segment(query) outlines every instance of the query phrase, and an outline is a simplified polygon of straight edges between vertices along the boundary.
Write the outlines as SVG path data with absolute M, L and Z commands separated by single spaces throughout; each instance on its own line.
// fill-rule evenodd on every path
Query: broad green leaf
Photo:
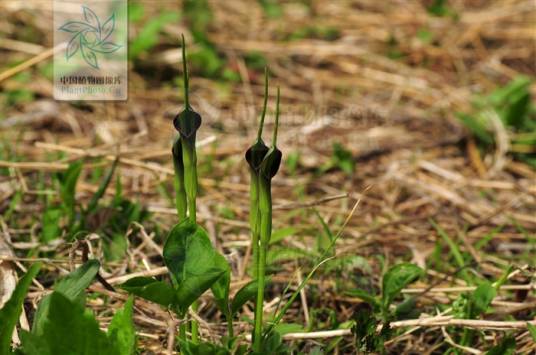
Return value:
M 101 264 L 96 260 L 90 260 L 66 276 L 57 283 L 54 288 L 54 291 L 62 294 L 70 300 L 82 304 L 84 299 L 85 294 L 84 291 L 93 281 L 99 270 Z M 32 329 L 32 334 L 41 334 L 43 330 L 44 324 L 48 317 L 51 296 L 49 294 L 40 302 L 34 317 Z
M 225 315 L 228 315 L 230 311 L 229 298 L 229 293 L 231 277 L 231 270 L 229 265 L 225 257 L 218 253 L 216 253 L 215 260 L 217 265 L 220 269 L 224 270 L 223 274 L 218 279 L 212 286 L 211 289 L 218 307 Z
M 134 300 L 132 296 L 130 296 L 122 309 L 117 310 L 108 328 L 108 337 L 111 343 L 117 345 L 118 355 L 130 355 L 136 353 L 136 334 L 133 321 L 133 304 Z
M 478 315 L 485 313 L 492 301 L 495 297 L 497 292 L 490 282 L 485 281 L 477 287 L 472 296 L 472 306 L 473 308 L 470 317 L 475 317 Z
M 197 344 L 190 341 L 180 341 L 180 346 L 181 354 L 186 355 L 229 355 L 232 353 L 225 348 L 215 344 L 207 342 L 197 343 Z
M 423 270 L 419 267 L 413 264 L 407 263 L 402 263 L 397 265 L 396 265 L 387 271 L 383 278 L 382 286 L 382 292 L 383 306 L 388 307 L 396 296 L 400 293 L 402 289 L 419 278 L 424 274 Z
M 273 330 L 267 334 L 262 338 L 261 353 L 259 354 L 276 354 L 281 355 L 290 353 L 289 350 L 283 342 L 281 335 L 277 331 Z M 256 355 L 256 353 L 251 353 Z
M 164 246 L 163 255 L 165 263 L 169 269 L 177 291 L 177 296 L 179 308 L 182 313 L 185 313 L 190 305 L 206 291 L 225 273 L 226 269 L 222 267 L 221 259 L 218 261 L 217 253 L 212 246 L 206 231 L 195 223 L 187 219 L 174 227 L 171 231 Z
M 120 286 L 125 290 L 130 293 L 141 297 L 152 302 L 168 307 L 173 306 L 176 302 L 176 296 L 174 288 L 166 282 L 147 277 L 137 277 L 129 280 Z
M 359 298 L 366 302 L 375 307 L 379 304 L 378 299 L 373 295 L 361 289 L 356 289 L 349 291 L 348 291 L 344 293 L 350 296 Z
M 20 354 L 29 355 L 53 355 L 47 347 L 46 343 L 44 339 L 29 332 L 25 330 L 21 330 L 20 335 L 21 343 L 21 347 L 19 348 Z
M 232 301 L 231 308 L 231 313 L 234 315 L 241 309 L 244 304 L 250 300 L 254 299 L 257 294 L 258 282 L 257 280 L 252 280 L 241 288 L 235 295 Z
M 54 292 L 59 292 L 70 300 L 74 301 L 84 294 L 85 290 L 93 281 L 100 268 L 100 264 L 98 260 L 93 259 L 87 261 L 81 266 L 60 280 L 54 288 Z
M 22 306 L 29 287 L 33 279 L 38 274 L 41 264 L 39 263 L 34 263 L 29 269 L 25 275 L 21 278 L 11 296 L 0 311 L 0 354 L 10 354 L 10 346 L 13 332 L 22 311 Z
M 99 325 L 92 313 L 77 302 L 72 301 L 61 293 L 57 292 L 53 292 L 50 296 L 49 310 L 47 319 L 45 321 L 41 334 L 27 333 L 22 337 L 22 345 L 24 353 L 28 355 L 56 354 L 69 355 L 118 354 L 117 348 L 117 344 L 110 342 L 106 334 L 99 329 Z
M 516 341 L 514 337 L 508 336 L 507 336 L 497 345 L 493 347 L 486 352 L 486 355 L 511 355 L 515 354 Z

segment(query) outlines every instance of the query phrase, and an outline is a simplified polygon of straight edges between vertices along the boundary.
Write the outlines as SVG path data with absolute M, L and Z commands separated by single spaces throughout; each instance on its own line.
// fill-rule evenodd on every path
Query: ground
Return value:
M 400 262 L 411 262 L 425 270 L 425 275 L 403 289 L 394 304 L 412 298 L 411 312 L 394 316 L 393 331 L 385 340 L 386 353 L 484 352 L 513 336 L 517 353 L 533 353 L 536 347 L 525 323 L 536 317 L 535 274 L 536 191 L 534 131 L 522 132 L 520 126 L 509 126 L 490 95 L 518 80 L 528 98 L 526 120 L 535 120 L 530 100 L 536 93 L 535 78 L 536 9 L 533 1 L 221 1 L 208 1 L 208 6 L 188 7 L 176 1 L 131 1 L 131 48 L 137 48 L 129 63 L 129 98 L 127 102 L 62 102 L 52 99 L 52 52 L 51 9 L 50 2 L 5 0 L 0 3 L 0 144 L 0 272 L 21 274 L 34 260 L 45 262 L 26 299 L 25 315 L 30 321 L 37 302 L 56 280 L 81 262 L 82 245 L 89 245 L 89 257 L 101 260 L 101 274 L 113 287 L 140 273 L 167 278 L 161 255 L 166 234 L 176 221 L 173 199 L 171 146 L 175 132 L 171 121 L 183 106 L 180 34 L 184 34 L 190 49 L 190 103 L 204 118 L 198 134 L 198 160 L 201 191 L 197 215 L 217 249 L 226 256 L 232 267 L 231 294 L 250 280 L 249 176 L 244 154 L 254 139 L 262 106 L 264 65 L 270 72 L 269 106 L 264 138 L 269 139 L 273 126 L 276 87 L 281 87 L 281 112 L 278 144 L 284 155 L 281 170 L 273 180 L 274 230 L 268 261 L 272 279 L 266 295 L 265 313 L 269 316 L 326 255 L 331 258 L 319 267 L 284 317 L 288 325 L 287 343 L 293 350 L 308 353 L 321 348 L 326 353 L 356 353 L 356 335 L 349 332 L 319 334 L 316 339 L 300 340 L 299 332 L 347 329 L 358 319 L 365 302 L 353 292 L 358 289 L 379 295 L 384 272 Z M 67 184 L 61 176 L 73 161 L 84 161 L 74 195 L 74 211 L 86 206 L 118 156 L 120 163 L 98 207 L 88 214 L 83 235 L 72 236 L 65 219 L 63 192 Z M 141 353 L 164 353 L 167 348 L 170 314 L 155 304 L 136 298 L 134 316 Z M 97 282 L 90 286 L 87 303 L 105 329 L 115 308 L 122 306 L 128 295 L 118 288 L 111 292 Z M 202 338 L 218 339 L 226 332 L 222 317 L 207 292 L 197 310 Z M 471 316 L 463 305 L 483 282 L 502 280 L 488 308 Z M 251 331 L 252 305 L 244 305 L 234 330 L 239 334 Z M 487 117 L 485 136 L 493 140 L 491 145 L 459 117 Z M 447 315 L 426 323 L 411 323 L 413 319 Z M 327 246 L 338 235 L 334 249 L 324 253 Z

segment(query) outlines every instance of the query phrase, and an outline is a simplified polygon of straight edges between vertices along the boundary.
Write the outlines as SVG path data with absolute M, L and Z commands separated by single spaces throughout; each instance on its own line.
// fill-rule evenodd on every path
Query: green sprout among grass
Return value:
M 173 120 L 173 124 L 179 134 L 173 144 L 172 151 L 175 174 L 174 184 L 175 190 L 175 200 L 178 218 L 178 223 L 171 229 L 163 249 L 163 259 L 170 272 L 172 284 L 154 279 L 141 277 L 132 279 L 123 284 L 123 288 L 127 291 L 169 308 L 175 312 L 180 319 L 179 332 L 180 348 L 191 348 L 199 345 L 198 326 L 196 321 L 189 322 L 187 318 L 189 309 L 197 310 L 197 301 L 206 290 L 212 289 L 217 304 L 228 319 L 230 337 L 233 333 L 231 317 L 228 305 L 230 269 L 226 259 L 214 249 L 206 232 L 196 221 L 196 202 L 198 191 L 196 143 L 196 134 L 201 124 L 201 116 L 191 108 L 189 97 L 189 81 L 184 36 L 182 42 L 185 107 Z
M 175 176 L 174 180 L 175 200 L 178 222 L 170 231 L 163 249 L 163 258 L 171 277 L 171 284 L 151 278 L 139 277 L 127 281 L 122 287 L 129 292 L 160 304 L 174 311 L 180 320 L 179 329 L 179 342 L 181 348 L 194 352 L 204 347 L 218 349 L 218 345 L 200 342 L 198 331 L 197 321 L 188 321 L 189 309 L 197 310 L 197 301 L 206 290 L 211 289 L 216 304 L 227 320 L 228 341 L 221 344 L 229 351 L 236 347 L 233 326 L 233 318 L 246 302 L 256 297 L 255 315 L 253 337 L 253 350 L 259 354 L 261 350 L 263 331 L 263 305 L 266 280 L 266 256 L 272 228 L 271 180 L 278 171 L 282 155 L 276 144 L 278 128 L 280 94 L 278 90 L 272 147 L 267 147 L 262 140 L 262 135 L 268 96 L 268 76 L 266 72 L 264 104 L 257 139 L 253 146 L 245 154 L 251 169 L 251 207 L 252 213 L 250 217 L 254 258 L 254 279 L 237 292 L 233 300 L 229 300 L 229 292 L 231 272 L 226 259 L 214 249 L 206 231 L 196 222 L 196 200 L 198 192 L 197 159 L 195 143 L 197 131 L 201 125 L 201 116 L 191 108 L 189 97 L 189 81 L 184 38 L 182 38 L 183 69 L 184 81 L 184 109 L 173 119 L 173 124 L 179 134 L 175 139 L 172 148 Z
M 257 353 L 261 351 L 263 324 L 263 305 L 266 276 L 266 256 L 272 231 L 272 212 L 271 181 L 278 171 L 282 157 L 282 153 L 277 147 L 277 140 L 279 117 L 280 89 L 277 93 L 275 124 L 272 141 L 272 145 L 269 149 L 262 140 L 262 133 L 266 111 L 268 91 L 268 74 L 265 70 L 265 91 L 264 103 L 256 142 L 246 151 L 246 159 L 250 167 L 251 182 L 250 193 L 251 208 L 250 219 L 250 226 L 252 234 L 253 264 L 253 274 L 258 283 L 257 290 L 253 339 L 253 350 Z

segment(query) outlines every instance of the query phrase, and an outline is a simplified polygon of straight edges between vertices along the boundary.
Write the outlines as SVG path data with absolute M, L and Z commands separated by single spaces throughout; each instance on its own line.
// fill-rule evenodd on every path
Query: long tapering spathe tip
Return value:
M 277 142 L 278 128 L 279 124 L 280 106 L 280 88 L 278 85 L 277 91 L 276 104 L 275 121 L 275 125 L 273 135 L 272 146 L 276 147 Z
M 184 34 L 181 34 L 182 50 L 183 71 L 184 87 L 184 99 L 186 108 L 190 107 L 189 106 L 189 77 L 186 58 L 186 46 Z
M 262 138 L 262 133 L 266 114 L 268 97 L 268 85 L 269 79 L 268 72 L 268 68 L 269 67 L 265 66 L 264 75 L 265 73 L 264 94 L 264 99 L 262 112 L 261 114 L 261 118 L 258 131 L 257 140 L 259 142 Z

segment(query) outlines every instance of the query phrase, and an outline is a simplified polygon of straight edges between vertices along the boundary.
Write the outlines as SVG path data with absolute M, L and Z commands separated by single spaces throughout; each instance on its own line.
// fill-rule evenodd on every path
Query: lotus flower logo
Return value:
M 88 7 L 82 5 L 83 16 L 85 21 L 70 21 L 61 26 L 59 30 L 73 34 L 67 46 L 66 53 L 66 59 L 67 61 L 79 51 L 80 51 L 85 62 L 95 69 L 100 69 L 97 54 L 112 53 L 123 47 L 108 40 L 115 28 L 115 13 L 110 16 L 102 25 L 97 15 Z

